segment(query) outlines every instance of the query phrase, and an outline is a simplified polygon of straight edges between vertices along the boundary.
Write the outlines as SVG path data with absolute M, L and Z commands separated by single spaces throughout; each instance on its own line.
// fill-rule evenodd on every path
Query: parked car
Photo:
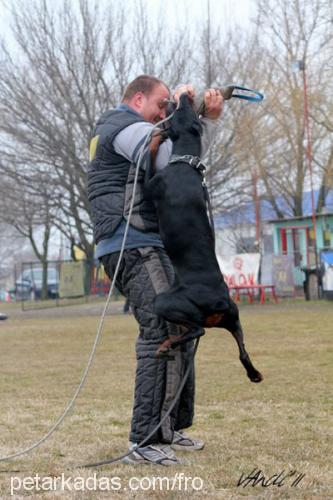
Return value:
M 0 289 L 0 302 L 10 302 L 12 299 L 10 292 L 4 289 Z
M 17 300 L 23 300 L 40 299 L 42 294 L 42 279 L 43 271 L 41 267 L 29 267 L 24 270 L 15 284 L 15 294 Z M 54 267 L 48 267 L 47 276 L 47 298 L 54 299 L 58 297 L 59 287 L 59 277 L 58 270 Z

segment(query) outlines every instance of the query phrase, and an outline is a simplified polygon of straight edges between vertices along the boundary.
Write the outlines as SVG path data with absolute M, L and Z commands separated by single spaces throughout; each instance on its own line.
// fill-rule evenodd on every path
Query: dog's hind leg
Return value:
M 228 330 L 233 336 L 237 343 L 239 350 L 240 360 L 246 370 L 247 374 L 251 381 L 257 383 L 262 381 L 263 377 L 260 372 L 255 369 L 245 348 L 244 341 L 244 336 L 241 324 L 239 319 L 239 315 L 238 308 L 234 302 L 230 299 L 230 307 L 227 313 L 223 314 L 222 320 L 215 326 Z
M 236 340 L 239 350 L 240 356 L 240 360 L 246 370 L 247 374 L 251 381 L 257 383 L 262 381 L 263 377 L 259 371 L 255 369 L 247 352 L 245 348 L 243 331 L 239 319 L 235 321 L 235 326 L 232 328 L 229 327 L 227 328 Z

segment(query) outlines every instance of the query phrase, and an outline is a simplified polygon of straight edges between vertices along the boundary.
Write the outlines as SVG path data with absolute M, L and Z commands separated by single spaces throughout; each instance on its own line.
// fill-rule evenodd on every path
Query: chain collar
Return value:
M 201 174 L 203 175 L 206 168 L 205 164 L 201 161 L 200 157 L 191 155 L 172 155 L 169 161 L 169 163 L 176 163 L 180 162 L 189 164 L 192 167 L 200 171 Z

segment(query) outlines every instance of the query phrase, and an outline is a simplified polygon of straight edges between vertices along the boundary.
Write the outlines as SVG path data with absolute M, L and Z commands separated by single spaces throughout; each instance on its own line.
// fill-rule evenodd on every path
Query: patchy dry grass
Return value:
M 194 433 L 206 441 L 206 448 L 199 453 L 181 454 L 185 463 L 175 468 L 140 466 L 134 468 L 120 464 L 97 469 L 78 469 L 76 465 L 111 457 L 125 451 L 127 444 L 135 368 L 134 345 L 137 329 L 132 316 L 109 316 L 90 376 L 75 408 L 58 431 L 49 441 L 29 455 L 8 463 L 0 463 L 0 499 L 10 498 L 10 481 L 12 476 L 56 476 L 64 472 L 66 477 L 90 477 L 96 472 L 98 477 L 119 477 L 124 488 L 133 475 L 138 478 L 164 476 L 172 478 L 176 472 L 203 479 L 203 490 L 195 492 L 178 491 L 153 491 L 85 492 L 17 492 L 15 499 L 27 495 L 40 499 L 63 498 L 177 498 L 189 496 L 231 499 L 244 498 L 283 499 L 333 499 L 332 455 L 333 443 L 332 395 L 333 367 L 333 303 L 288 303 L 275 306 L 244 306 L 241 310 L 248 348 L 255 366 L 264 374 L 264 383 L 257 385 L 249 382 L 238 360 L 236 345 L 229 334 L 216 330 L 210 330 L 201 341 L 196 361 L 197 375 L 197 397 Z M 0 324 L 1 381 L 0 455 L 6 455 L 29 445 L 45 434 L 61 413 L 76 387 L 91 348 L 98 320 L 87 306 L 83 306 L 78 315 L 78 308 L 64 310 L 22 313 L 13 307 L 11 319 Z M 250 473 L 256 466 L 267 476 L 295 469 L 306 476 L 296 488 L 291 487 L 292 480 L 287 478 L 284 485 L 236 487 L 242 473 Z

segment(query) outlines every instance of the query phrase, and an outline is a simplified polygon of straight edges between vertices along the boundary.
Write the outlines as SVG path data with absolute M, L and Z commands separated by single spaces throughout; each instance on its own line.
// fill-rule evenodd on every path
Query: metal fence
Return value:
M 110 287 L 110 281 L 105 272 L 103 266 L 97 262 L 92 264 L 84 260 L 78 261 L 68 260 L 56 261 L 48 261 L 45 266 L 38 262 L 25 262 L 21 264 L 20 268 L 15 270 L 15 282 L 13 292 L 16 300 L 21 302 L 22 310 L 26 310 L 75 304 L 91 301 L 108 294 Z M 117 300 L 123 296 L 116 290 L 113 295 L 113 300 Z

